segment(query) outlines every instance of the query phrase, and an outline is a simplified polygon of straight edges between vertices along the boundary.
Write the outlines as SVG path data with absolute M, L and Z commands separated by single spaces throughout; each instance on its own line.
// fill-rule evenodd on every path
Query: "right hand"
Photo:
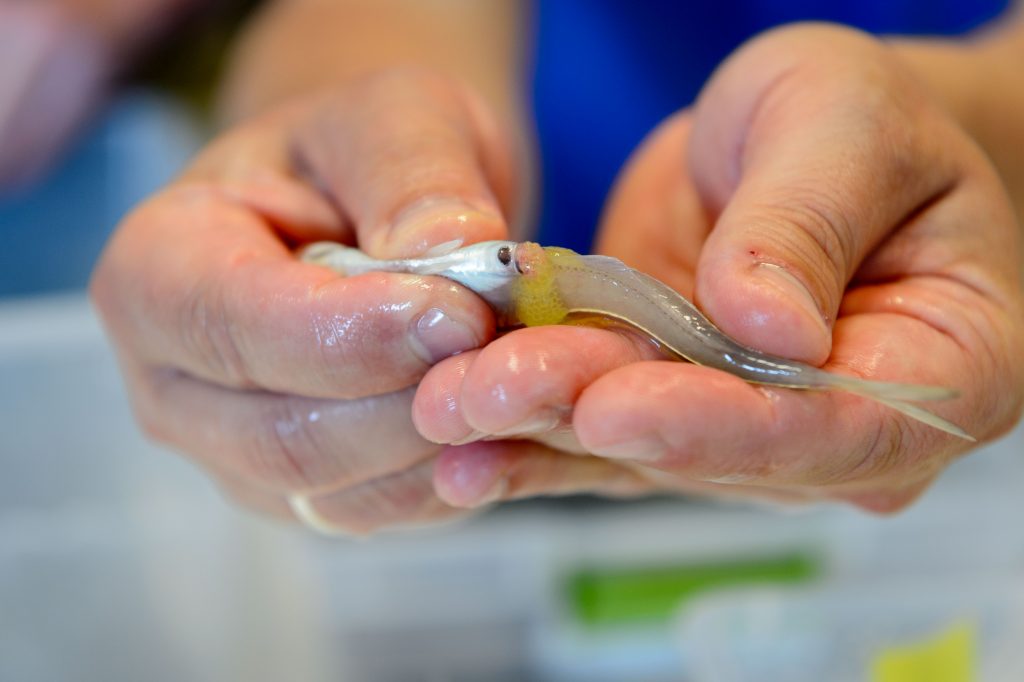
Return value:
M 340 90 L 298 101 L 238 127 L 212 143 L 180 179 L 141 206 L 121 223 L 93 275 L 92 294 L 117 350 L 138 419 L 149 435 L 193 457 L 236 501 L 269 512 L 291 517 L 289 498 L 310 506 L 323 523 L 342 532 L 363 533 L 387 526 L 420 523 L 465 513 L 441 503 L 432 490 L 432 459 L 441 447 L 422 438 L 411 423 L 411 402 L 418 379 L 438 360 L 487 342 L 494 334 L 494 316 L 473 293 L 442 279 L 378 273 L 346 278 L 296 260 L 291 247 L 323 238 L 351 244 L 378 258 L 412 256 L 457 237 L 469 242 L 507 237 L 507 218 L 517 199 L 515 163 L 509 143 L 481 104 L 459 86 L 425 71 L 395 70 L 364 79 Z

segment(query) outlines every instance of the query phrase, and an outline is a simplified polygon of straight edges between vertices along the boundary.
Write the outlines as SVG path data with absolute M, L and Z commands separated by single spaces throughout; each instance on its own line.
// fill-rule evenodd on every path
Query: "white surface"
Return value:
M 565 573 L 583 565 L 645 565 L 735 555 L 739 552 L 813 546 L 824 552 L 832 567 L 831 580 L 842 583 L 904 580 L 924 576 L 969 581 L 986 574 L 1016 577 L 1024 565 L 1024 541 L 1018 529 L 1024 508 L 1024 430 L 958 463 L 916 507 L 895 519 L 878 519 L 837 508 L 794 514 L 661 502 L 633 505 L 519 507 L 457 526 L 355 542 L 314 537 L 309 532 L 258 520 L 227 506 L 203 476 L 183 459 L 146 443 L 136 431 L 110 351 L 83 297 L 69 297 L 0 305 L 0 680 L 329 680 L 579 680 L 624 679 L 677 679 L 695 659 L 670 633 L 587 632 L 574 625 L 557 596 Z

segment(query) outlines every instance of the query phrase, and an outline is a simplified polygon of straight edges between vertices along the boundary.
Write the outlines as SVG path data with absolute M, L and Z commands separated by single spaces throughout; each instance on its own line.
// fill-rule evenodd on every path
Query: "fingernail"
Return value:
M 650 462 L 659 460 L 664 458 L 668 451 L 667 445 L 659 438 L 655 436 L 645 436 L 640 438 L 593 448 L 594 454 L 604 457 L 637 461 L 642 462 Z
M 786 269 L 773 263 L 758 263 L 759 270 L 764 274 L 763 279 L 769 282 L 787 298 L 799 306 L 813 319 L 820 321 L 827 333 L 827 327 L 825 317 L 815 299 L 802 281 Z
M 513 426 L 493 433 L 496 437 L 507 437 L 533 435 L 550 432 L 559 426 L 563 422 L 562 414 L 557 410 L 546 408 L 539 411 L 525 420 Z
M 508 480 L 503 476 L 498 478 L 476 502 L 476 506 L 483 506 L 497 502 L 504 498 L 508 490 Z
M 460 352 L 479 346 L 479 340 L 473 330 L 467 325 L 452 318 L 439 308 L 430 308 L 415 322 L 410 338 L 410 345 L 414 353 L 425 362 L 432 365 L 443 359 Z
M 485 206 L 476 206 L 459 197 L 437 196 L 428 196 L 420 199 L 405 207 L 394 216 L 388 238 L 399 252 L 408 255 L 415 255 L 421 253 L 429 246 L 449 239 L 466 237 L 466 225 L 472 220 L 488 220 L 501 219 L 498 211 Z
M 463 445 L 479 441 L 487 437 L 487 434 L 473 429 L 469 434 L 459 439 L 450 442 L 451 445 Z

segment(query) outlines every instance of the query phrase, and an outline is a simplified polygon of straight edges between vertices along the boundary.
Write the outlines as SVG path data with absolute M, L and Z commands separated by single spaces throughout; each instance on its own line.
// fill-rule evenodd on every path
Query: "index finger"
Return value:
M 511 149 L 484 107 L 468 92 L 437 76 L 417 69 L 398 69 L 365 80 L 325 100 L 295 136 L 295 155 L 355 226 L 360 249 L 380 259 L 420 255 L 431 246 L 460 238 L 467 243 L 507 238 L 507 222 L 518 193 Z
M 93 284 L 96 300 L 115 336 L 145 362 L 174 367 L 214 383 L 329 398 L 353 398 L 393 391 L 412 384 L 436 361 L 453 353 L 480 345 L 493 334 L 494 318 L 485 304 L 469 291 L 443 279 L 381 274 L 341 279 L 328 270 L 298 262 L 258 213 L 225 199 L 209 186 L 184 186 L 171 191 L 143 207 L 125 222 L 106 253 Z

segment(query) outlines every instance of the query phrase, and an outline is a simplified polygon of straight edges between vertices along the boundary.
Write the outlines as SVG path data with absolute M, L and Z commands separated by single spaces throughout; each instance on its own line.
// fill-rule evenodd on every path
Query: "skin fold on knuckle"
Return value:
M 185 355 L 201 363 L 205 370 L 204 374 L 209 377 L 217 377 L 223 384 L 245 388 L 255 388 L 256 384 L 246 364 L 237 339 L 237 329 L 230 319 L 223 300 L 223 293 L 220 287 L 200 280 L 180 292 L 180 298 L 175 308 L 179 313 L 179 320 L 174 326 L 180 333 L 178 346 Z
M 848 501 L 869 510 L 884 513 L 901 509 L 910 503 L 922 489 L 919 485 L 921 481 L 934 479 L 960 453 L 967 449 L 964 443 L 955 437 L 937 431 L 878 405 L 876 426 L 870 438 L 851 448 L 848 455 L 835 461 L 844 463 L 827 471 L 815 483 L 830 498 Z M 872 504 L 860 504 L 868 500 Z M 846 494 L 852 490 L 857 494 Z
M 241 434 L 237 446 L 238 474 L 268 489 L 295 492 L 314 490 L 343 478 L 344 474 L 332 451 L 313 428 L 300 404 L 302 399 L 287 399 L 267 401 L 262 407 L 253 429 Z
M 839 206 L 822 191 L 791 189 L 768 205 L 753 206 L 746 219 L 757 226 L 756 232 L 751 232 L 747 248 L 749 256 L 758 263 L 768 263 L 788 270 L 796 268 L 795 276 L 801 277 L 816 301 L 821 312 L 828 320 L 834 320 L 848 271 L 854 258 L 852 240 L 853 229 Z
M 823 487 L 833 486 L 857 482 L 872 481 L 890 474 L 902 466 L 906 457 L 907 436 L 903 420 L 877 409 L 878 417 L 875 421 L 875 428 L 868 433 L 870 439 L 853 445 L 844 457 L 835 457 L 829 466 L 816 473 L 814 483 Z

